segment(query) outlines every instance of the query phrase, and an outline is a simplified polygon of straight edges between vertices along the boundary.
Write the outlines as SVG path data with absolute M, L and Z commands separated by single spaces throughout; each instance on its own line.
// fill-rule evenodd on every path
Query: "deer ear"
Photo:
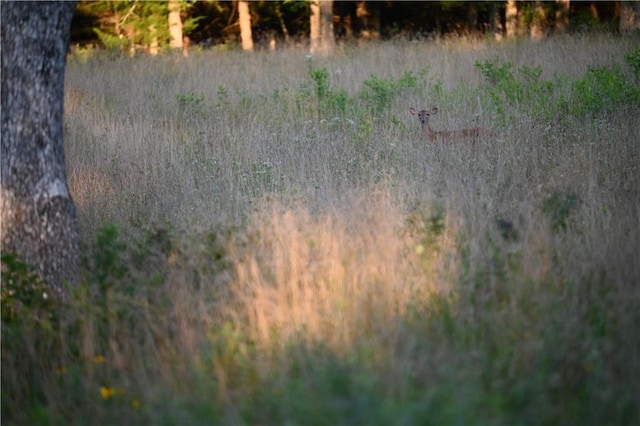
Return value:
M 417 113 L 417 112 L 412 106 L 409 110 L 409 111 L 412 115 L 416 115 Z
M 433 107 L 430 112 L 432 114 L 436 114 L 438 112 L 438 108 L 437 107 Z

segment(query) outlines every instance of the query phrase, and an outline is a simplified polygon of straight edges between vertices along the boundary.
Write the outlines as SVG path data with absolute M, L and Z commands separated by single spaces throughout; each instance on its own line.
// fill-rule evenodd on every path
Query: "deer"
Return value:
M 429 124 L 429 117 L 437 113 L 439 108 L 434 107 L 429 110 L 417 110 L 412 107 L 408 111 L 413 115 L 417 115 L 420 120 L 422 131 L 426 138 L 431 142 L 453 140 L 466 140 L 474 143 L 480 140 L 482 137 L 495 136 L 495 131 L 481 127 L 466 128 L 452 131 L 434 131 Z

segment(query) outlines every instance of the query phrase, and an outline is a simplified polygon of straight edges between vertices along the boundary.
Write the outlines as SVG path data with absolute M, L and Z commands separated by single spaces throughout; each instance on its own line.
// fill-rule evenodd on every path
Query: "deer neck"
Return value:
M 436 140 L 437 136 L 437 132 L 434 132 L 429 123 L 427 122 L 423 124 L 422 125 L 422 129 L 423 133 L 427 138 L 428 140 L 432 142 Z

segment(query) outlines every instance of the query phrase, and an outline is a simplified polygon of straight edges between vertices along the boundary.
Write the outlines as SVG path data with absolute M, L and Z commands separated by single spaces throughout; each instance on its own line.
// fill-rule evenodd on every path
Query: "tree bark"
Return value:
M 330 54 L 333 50 L 335 43 L 333 31 L 333 1 L 329 0 L 312 0 L 310 4 L 311 9 L 310 26 L 310 50 L 312 54 L 321 54 L 326 55 Z
M 468 34 L 474 36 L 478 31 L 478 10 L 476 6 L 475 2 L 468 2 L 467 5 L 466 23 L 468 28 Z
M 321 26 L 321 46 L 324 54 L 328 54 L 332 53 L 335 45 L 334 31 L 333 26 L 333 0 L 324 0 L 320 2 Z
M 170 40 L 169 44 L 171 48 L 181 51 L 183 50 L 183 29 L 182 22 L 180 14 L 181 11 L 179 2 L 175 1 L 169 1 L 168 6 L 169 13 L 168 14 L 168 21 L 170 36 Z
M 1 2 L 1 69 L 2 111 L 0 212 L 2 228 L 2 252 L 16 254 L 20 260 L 32 266 L 58 296 L 64 296 L 64 282 L 77 283 L 79 268 L 79 239 L 75 206 L 69 193 L 67 183 L 63 142 L 63 94 L 65 64 L 69 41 L 70 25 L 75 8 L 75 2 Z
M 252 36 L 251 23 L 251 17 L 249 9 L 249 1 L 239 1 L 238 6 L 239 25 L 240 29 L 241 37 L 242 49 L 246 51 L 252 51 L 254 47 Z
M 499 9 L 497 3 L 491 3 L 489 10 L 490 12 L 490 17 L 491 27 L 493 34 L 494 40 L 499 41 L 503 40 L 503 27 Z
M 518 23 L 518 10 L 517 5 L 515 0 L 508 0 L 506 7 L 506 34 L 507 38 L 512 38 L 517 35 Z
M 356 17 L 358 21 L 359 33 L 360 38 L 364 40 L 376 40 L 380 38 L 381 28 L 381 19 L 379 11 L 375 9 L 379 5 L 372 5 L 365 0 L 357 1 L 356 8 Z
M 156 56 L 159 52 L 159 42 L 155 25 L 151 25 L 147 28 L 149 32 L 152 36 L 149 46 L 149 52 L 152 56 Z
M 313 54 L 317 53 L 320 49 L 321 29 L 320 23 L 321 23 L 320 7 L 319 0 L 311 0 L 310 5 L 310 53 Z
M 543 2 L 540 0 L 536 0 L 534 3 L 534 15 L 531 27 L 530 33 L 531 39 L 535 41 L 539 41 L 546 38 L 546 15 Z
M 555 25 L 555 31 L 558 33 L 565 33 L 569 25 L 570 4 L 570 0 L 556 0 Z

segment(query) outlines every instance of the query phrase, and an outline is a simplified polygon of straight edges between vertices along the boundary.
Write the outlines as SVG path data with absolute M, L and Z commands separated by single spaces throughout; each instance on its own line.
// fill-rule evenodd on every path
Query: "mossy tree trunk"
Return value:
M 69 42 L 70 24 L 75 8 L 75 2 L 3 2 L 1 8 L 1 88 L 2 92 L 1 147 L 1 178 L 0 207 L 2 230 L 2 254 L 13 253 L 22 261 L 32 266 L 58 295 L 64 295 L 64 282 L 76 283 L 78 278 L 79 254 L 79 241 L 75 206 L 69 193 L 66 176 L 63 140 L 63 90 L 65 65 Z

